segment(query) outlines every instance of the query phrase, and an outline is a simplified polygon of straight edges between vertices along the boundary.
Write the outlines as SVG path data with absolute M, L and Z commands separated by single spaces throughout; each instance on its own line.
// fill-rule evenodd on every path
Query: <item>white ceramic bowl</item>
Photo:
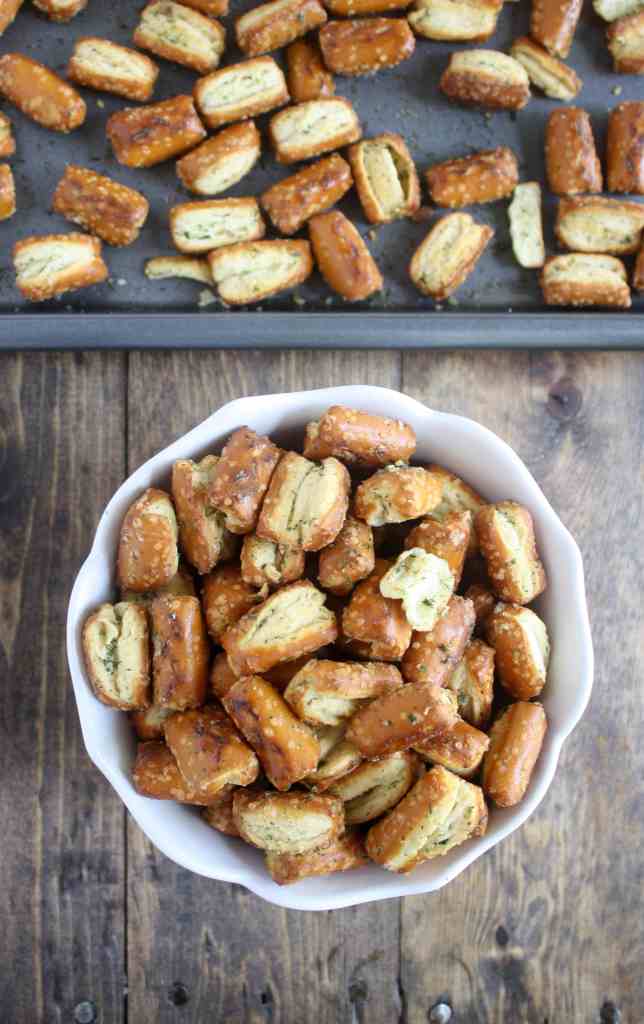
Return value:
M 384 898 L 433 891 L 446 884 L 486 851 L 520 826 L 542 801 L 553 778 L 563 742 L 583 714 L 592 688 L 593 654 L 584 589 L 583 565 L 579 549 L 518 456 L 489 430 L 466 418 L 434 411 L 406 396 L 388 389 L 366 386 L 352 386 L 298 393 L 245 398 L 231 402 L 139 468 L 117 491 L 102 514 L 91 550 L 76 579 L 70 601 L 67 624 L 68 659 L 86 748 L 92 760 L 109 780 L 149 839 L 170 859 L 200 875 L 241 884 L 274 904 L 297 909 L 327 910 Z M 442 463 L 467 480 L 489 500 L 513 499 L 528 506 L 534 518 L 538 545 L 550 584 L 535 606 L 547 624 L 553 646 L 547 686 L 542 696 L 550 727 L 527 794 L 517 808 L 492 810 L 486 835 L 469 841 L 403 877 L 373 866 L 281 887 L 268 877 L 260 851 L 209 829 L 193 808 L 141 797 L 129 781 L 136 743 L 127 716 L 96 701 L 84 674 L 81 647 L 82 622 L 98 603 L 113 599 L 115 588 L 115 559 L 120 524 L 129 505 L 148 485 L 168 487 L 172 463 L 179 458 L 196 458 L 217 449 L 234 429 L 245 424 L 287 446 L 301 447 L 304 425 L 335 403 L 403 419 L 414 427 L 418 440 L 416 461 Z

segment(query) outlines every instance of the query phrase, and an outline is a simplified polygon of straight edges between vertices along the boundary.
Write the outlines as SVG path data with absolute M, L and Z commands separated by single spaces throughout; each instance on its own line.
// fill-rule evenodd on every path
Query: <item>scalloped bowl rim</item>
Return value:
M 593 678 L 593 651 L 585 593 L 583 565 L 579 548 L 518 455 L 492 431 L 468 418 L 437 411 L 395 390 L 367 385 L 348 386 L 241 398 L 230 402 L 147 461 L 124 481 L 107 505 L 99 521 L 92 547 L 76 578 L 70 598 L 67 621 L 67 655 L 84 741 L 89 757 L 109 781 L 150 841 L 175 863 L 203 876 L 241 885 L 274 904 L 291 909 L 328 910 L 371 901 L 438 890 L 495 845 L 522 825 L 541 803 L 554 777 L 563 742 L 579 722 L 590 698 Z M 133 746 L 114 716 L 123 722 L 126 716 L 97 702 L 85 677 L 80 641 L 81 625 L 89 609 L 113 591 L 113 578 L 106 576 L 105 564 L 113 565 L 116 539 L 124 512 L 136 495 L 165 475 L 174 459 L 194 456 L 215 446 L 236 427 L 247 424 L 258 429 L 257 418 L 292 415 L 291 430 L 303 431 L 304 423 L 332 404 L 351 405 L 412 422 L 422 450 L 426 428 L 431 441 L 432 431 L 475 438 L 477 450 L 496 459 L 492 477 L 503 476 L 503 484 L 480 486 L 482 459 L 469 471 L 469 481 L 492 501 L 506 496 L 525 502 L 533 514 L 539 547 L 552 585 L 553 576 L 564 575 L 566 617 L 547 622 L 551 635 L 558 626 L 558 643 L 573 649 L 566 659 L 574 666 L 573 692 L 554 726 L 549 712 L 550 728 L 528 792 L 518 807 L 493 811 L 487 835 L 468 842 L 406 876 L 389 873 L 373 865 L 338 875 L 311 879 L 284 888 L 276 885 L 265 870 L 260 853 L 210 829 L 188 807 L 146 799 L 134 791 L 129 776 Z M 555 642 L 544 705 L 551 690 L 559 697 L 560 686 L 552 679 L 557 647 Z M 465 445 L 458 456 L 441 459 L 456 472 L 467 458 Z M 104 747 L 105 728 L 124 737 L 121 745 Z M 102 576 L 103 598 L 96 595 L 95 575 Z M 544 557 L 544 549 L 556 549 L 557 559 Z M 196 829 L 207 830 L 207 857 L 203 839 Z M 497 487 L 498 496 L 488 494 Z

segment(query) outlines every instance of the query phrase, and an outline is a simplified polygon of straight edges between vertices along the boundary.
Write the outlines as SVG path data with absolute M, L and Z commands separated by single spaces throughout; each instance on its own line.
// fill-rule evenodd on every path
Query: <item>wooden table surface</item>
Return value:
M 644 751 L 643 476 L 644 436 L 644 359 L 642 354 L 253 352 L 39 354 L 0 358 L 0 680 L 2 685 L 0 819 L 0 1003 L 2 1024 L 237 1024 L 426 1024 L 439 1000 L 453 1007 L 452 1024 L 640 1024 L 644 1019 Z M 598 668 L 589 711 L 565 746 L 557 777 L 538 812 L 525 826 L 439 893 L 313 915 L 274 908 L 237 886 L 207 881 L 175 866 L 149 844 L 85 753 L 65 660 L 64 627 L 69 589 L 106 502 L 128 471 L 228 400 L 241 395 L 356 382 L 391 385 L 440 409 L 471 415 L 506 439 L 520 454 L 583 549 Z

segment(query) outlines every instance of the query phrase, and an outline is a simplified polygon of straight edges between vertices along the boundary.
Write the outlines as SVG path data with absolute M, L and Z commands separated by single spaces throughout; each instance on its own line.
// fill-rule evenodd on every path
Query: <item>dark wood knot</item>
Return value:
M 601 1024 L 621 1024 L 621 1013 L 617 1006 L 610 1000 L 605 1000 L 600 1011 L 600 1018 Z
M 76 1005 L 73 1012 L 75 1024 L 93 1024 L 96 1020 L 96 1007 L 91 1001 L 83 1000 Z
M 179 982 L 175 982 L 170 987 L 168 993 L 168 1000 L 175 1006 L 183 1006 L 189 1002 L 189 995 L 185 986 Z
M 572 420 L 580 410 L 582 403 L 582 393 L 570 378 L 564 377 L 551 386 L 547 402 L 547 410 L 554 418 L 563 421 Z

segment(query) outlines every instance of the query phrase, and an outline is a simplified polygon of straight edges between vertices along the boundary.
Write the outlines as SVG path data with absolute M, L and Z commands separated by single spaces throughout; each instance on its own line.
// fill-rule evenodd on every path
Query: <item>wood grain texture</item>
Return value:
M 100 511 L 123 475 L 124 464 L 124 357 L 117 355 L 35 355 L 5 355 L 0 362 L 0 675 L 3 690 L 2 739 L 0 746 L 0 818 L 3 830 L 0 863 L 1 972 L 0 997 L 1 1018 L 13 1024 L 63 1024 L 73 1020 L 74 1007 L 84 999 L 101 1008 L 103 1021 L 118 1024 L 123 1020 L 124 962 L 124 928 L 123 805 L 86 756 L 65 658 L 65 620 L 67 601 L 74 575 L 89 546 Z
M 399 1019 L 399 906 L 394 902 L 310 916 L 273 907 L 239 887 L 205 880 L 180 869 L 154 850 L 131 819 L 128 823 L 128 939 L 130 1020 L 200 1024 L 205 1020 L 260 1024 L 272 1022 L 335 1024 L 340 1021 L 367 1021 L 376 1007 L 376 1019 L 389 1022 Z M 399 387 L 399 355 L 386 353 L 252 352 L 244 353 L 133 353 L 130 357 L 129 388 L 129 462 L 131 469 L 229 400 L 243 395 L 295 390 L 316 386 L 363 382 Z
M 641 785 L 644 755 L 639 739 L 644 721 L 640 676 L 644 655 L 644 617 L 639 596 L 644 565 L 642 554 L 644 418 L 644 361 L 639 354 L 418 354 L 403 358 L 403 389 L 434 407 L 471 416 L 497 432 L 518 451 L 581 546 L 584 557 L 596 656 L 595 686 L 588 713 L 564 746 L 558 774 L 539 811 L 518 831 L 439 894 L 403 900 L 401 926 L 402 981 L 407 1003 L 406 1024 L 426 1024 L 429 1009 L 441 998 L 451 1003 L 460 1024 L 541 1024 L 547 1021 L 617 1022 L 616 1006 L 623 1021 L 640 1021 L 643 992 L 641 965 L 644 960 L 643 870 L 644 808 Z

